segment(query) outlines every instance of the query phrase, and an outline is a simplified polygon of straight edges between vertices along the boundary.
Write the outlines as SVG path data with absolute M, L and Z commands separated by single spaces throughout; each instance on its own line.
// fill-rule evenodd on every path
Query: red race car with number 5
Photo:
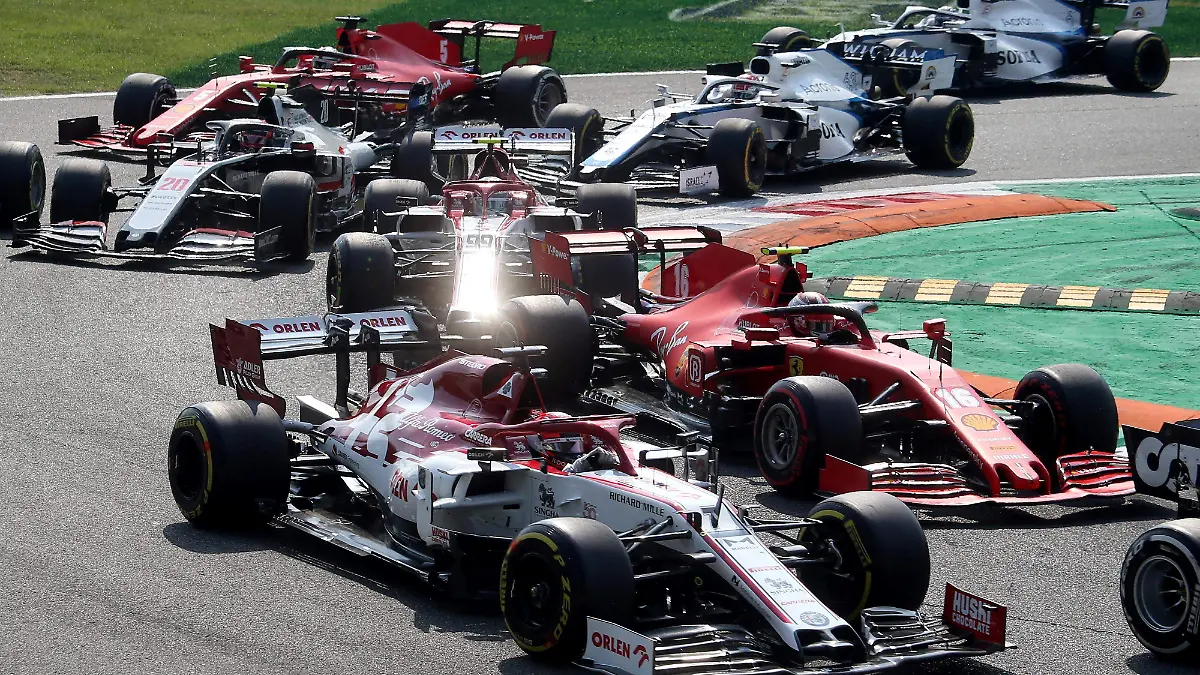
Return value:
M 1011 399 L 988 398 L 951 367 L 951 345 L 944 319 L 926 320 L 922 330 L 885 333 L 869 330 L 862 316 L 876 309 L 873 303 L 830 304 L 822 295 L 803 291 L 808 269 L 792 259 L 801 249 L 763 249 L 778 260 L 760 264 L 752 255 L 720 245 L 719 233 L 702 228 L 647 228 L 639 231 L 546 233 L 543 246 L 532 246 L 540 287 L 578 298 L 590 308 L 600 345 L 586 402 L 659 421 L 663 433 L 700 432 L 725 448 L 752 437 L 754 454 L 763 475 L 775 489 L 797 495 L 871 490 L 889 492 L 912 504 L 933 507 L 986 503 L 1024 504 L 1078 500 L 1116 501 L 1135 491 L 1127 459 L 1116 454 L 1118 423 L 1114 397 L 1102 377 L 1086 365 L 1070 364 L 1041 367 L 1024 376 Z M 578 345 L 554 344 L 554 324 L 531 315 L 516 333 L 577 355 Z M 637 256 L 642 252 L 661 259 L 660 294 L 638 288 Z M 588 295 L 589 285 L 624 278 L 620 298 Z M 558 362 L 560 378 L 569 376 L 561 364 L 591 369 L 575 356 Z M 929 355 L 909 349 L 909 340 L 931 340 Z M 666 265 L 669 254 L 688 253 Z

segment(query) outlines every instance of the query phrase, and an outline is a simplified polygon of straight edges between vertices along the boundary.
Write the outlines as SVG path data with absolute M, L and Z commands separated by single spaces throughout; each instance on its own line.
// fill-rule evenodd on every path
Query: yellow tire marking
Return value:
M 960 280 L 927 279 L 922 282 L 913 301 L 940 302 L 949 302 L 954 289 Z
M 1062 307 L 1091 307 L 1100 288 L 1099 286 L 1064 286 L 1055 305 Z
M 847 289 L 842 295 L 849 298 L 857 298 L 878 299 L 882 293 L 883 289 L 889 278 L 881 276 L 858 276 L 853 278 Z

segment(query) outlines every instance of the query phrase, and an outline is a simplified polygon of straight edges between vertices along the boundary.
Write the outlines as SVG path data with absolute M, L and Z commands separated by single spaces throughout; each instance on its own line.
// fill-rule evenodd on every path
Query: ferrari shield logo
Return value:
M 789 376 L 799 376 L 803 374 L 803 361 L 801 357 L 795 356 L 790 356 L 788 359 L 788 368 Z

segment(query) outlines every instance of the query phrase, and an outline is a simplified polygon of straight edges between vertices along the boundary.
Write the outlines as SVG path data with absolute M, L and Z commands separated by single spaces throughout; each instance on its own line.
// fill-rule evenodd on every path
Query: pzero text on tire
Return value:
M 430 193 L 427 185 L 421 181 L 408 179 L 377 179 L 368 184 L 364 197 L 363 217 L 364 231 L 383 234 L 396 231 L 397 217 L 382 215 L 386 213 L 396 213 L 407 207 L 400 205 L 399 199 L 409 200 L 419 207 L 428 204 L 430 200 Z
M 92 221 L 107 222 L 109 212 L 108 203 L 110 198 L 111 178 L 109 167 L 105 163 L 77 158 L 64 159 L 55 172 L 52 184 L 50 207 L 50 220 L 54 223 L 73 221 Z
M 1133 542 L 1125 557 L 1120 576 L 1120 597 L 1125 618 L 1137 639 L 1157 657 L 1195 665 L 1200 657 L 1200 566 L 1200 519 L 1190 518 L 1171 521 L 1150 529 Z
M 572 400 L 585 390 L 589 383 L 592 371 L 594 347 L 592 329 L 586 312 L 576 299 L 566 300 L 556 295 L 538 295 L 513 298 L 500 308 L 496 338 L 497 346 L 541 345 L 548 349 L 542 361 L 548 375 L 536 381 L 547 408 L 555 409 Z
M 1106 41 L 1104 48 L 1105 70 L 1107 78 L 1114 87 L 1123 91 L 1146 92 L 1155 90 L 1161 86 L 1168 76 L 1170 68 L 1170 51 L 1164 39 L 1153 32 L 1142 30 L 1123 30 L 1116 33 Z
M 851 461 L 856 460 L 863 441 L 860 413 L 853 395 L 845 385 L 831 378 L 811 376 L 796 376 L 780 380 L 769 389 L 759 406 L 754 427 L 754 455 L 760 471 L 770 485 L 779 491 L 797 496 L 810 495 L 817 490 L 819 472 L 827 454 L 840 456 Z
M 912 610 L 919 609 L 928 590 L 931 565 L 927 541 L 916 515 L 895 496 L 880 492 L 854 492 L 832 497 L 814 506 L 808 516 L 825 524 L 821 534 L 830 538 L 837 550 L 840 561 L 832 567 L 817 565 L 805 566 L 799 576 L 818 598 L 836 613 L 852 622 L 865 607 L 889 606 Z
M 530 65 L 510 67 L 501 74 L 495 86 L 494 97 L 496 119 L 505 127 L 544 127 L 550 114 L 556 106 L 567 101 L 567 93 L 562 79 L 553 69 L 543 66 Z
M 903 122 L 903 142 L 906 155 L 914 165 L 924 169 L 945 170 L 959 167 L 969 158 L 973 145 L 975 129 L 973 114 L 969 106 L 959 98 L 942 95 L 936 95 L 929 98 L 918 98 L 907 105 Z
M 284 259 L 291 262 L 307 260 L 315 246 L 315 217 L 316 185 L 311 175 L 298 171 L 282 170 L 269 173 L 263 182 L 260 196 L 258 220 L 259 232 L 276 227 L 281 228 L 280 236 L 285 253 Z
M 127 76 L 119 87 L 114 101 L 113 112 L 114 123 L 127 125 L 138 128 L 143 126 L 166 110 L 169 102 L 176 98 L 176 89 L 169 79 L 159 75 L 147 73 L 134 73 Z
M 765 177 L 767 148 L 765 136 L 760 126 L 753 119 L 727 118 L 717 122 L 709 139 L 706 154 L 707 160 L 717 167 L 720 194 L 729 197 L 740 197 L 751 196 L 760 190 Z
M 168 445 L 168 476 L 174 498 L 183 515 L 194 525 L 203 528 L 238 528 L 260 525 L 285 509 L 290 481 L 289 442 L 278 413 L 269 406 L 260 402 L 221 401 L 200 404 L 184 409 L 176 420 Z
M 0 227 L 8 227 L 12 219 L 30 213 L 36 213 L 39 219 L 43 210 L 46 191 L 46 178 L 44 161 L 38 146 L 30 143 L 16 142 L 0 142 Z
M 634 577 L 631 563 L 623 543 L 609 527 L 595 520 L 562 517 L 543 520 L 527 527 L 512 541 L 503 558 L 500 574 L 500 600 L 502 613 L 511 636 L 521 649 L 539 660 L 563 664 L 579 659 L 586 647 L 588 616 L 619 623 L 629 620 L 633 609 Z
M 352 232 L 340 235 L 332 245 L 327 265 L 327 297 L 329 310 L 333 312 L 349 313 L 366 312 L 394 305 L 396 278 L 394 249 L 386 237 L 374 233 Z

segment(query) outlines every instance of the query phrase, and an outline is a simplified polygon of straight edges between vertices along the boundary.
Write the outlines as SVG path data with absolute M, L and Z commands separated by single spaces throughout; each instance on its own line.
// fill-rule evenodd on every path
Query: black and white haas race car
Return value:
M 367 233 L 345 233 L 334 242 L 328 262 L 327 293 L 330 311 L 366 311 L 403 303 L 425 308 L 446 328 L 442 336 L 467 351 L 475 351 L 460 340 L 483 340 L 483 349 L 490 349 L 498 309 L 505 299 L 535 293 L 530 257 L 530 240 L 548 232 L 637 226 L 636 192 L 625 185 L 589 185 L 578 191 L 574 199 L 547 199 L 523 178 L 520 167 L 539 158 L 573 155 L 574 142 L 570 130 L 549 128 L 448 127 L 432 132 L 416 132 L 400 146 L 392 172 L 407 178 L 376 180 L 367 187 L 364 209 Z M 457 180 L 448 180 L 434 169 L 439 166 Z M 430 186 L 440 193 L 431 197 Z
M 152 145 L 146 159 L 147 175 L 134 187 L 113 188 L 107 164 L 79 158 L 66 159 L 54 174 L 47 226 L 28 216 L 13 225 L 13 247 L 27 246 L 65 256 L 177 260 L 194 262 L 304 260 L 312 253 L 316 233 L 358 222 L 363 189 L 373 178 L 388 175 L 385 168 L 397 144 L 388 136 L 362 135 L 356 141 L 315 121 L 298 100 L 282 92 L 260 99 L 257 118 L 214 121 L 207 123 L 213 137 L 188 146 L 170 142 Z M 131 212 L 109 244 L 109 216 L 120 211 Z M 259 84 L 269 93 L 284 87 L 268 82 Z M 170 163 L 162 174 L 155 176 L 158 163 Z M 137 200 L 134 208 L 120 207 L 123 200 Z
M 944 621 L 918 614 L 929 584 L 930 558 L 918 519 L 888 494 L 849 494 L 822 502 L 803 520 L 762 520 L 724 501 L 708 450 L 690 445 L 666 449 L 635 440 L 628 415 L 577 417 L 551 412 L 563 392 L 538 386 L 536 371 L 513 364 L 546 349 L 528 344 L 496 350 L 504 359 L 453 352 L 403 373 L 380 363 L 379 352 L 420 343 L 425 337 L 406 311 L 234 323 L 211 329 L 219 380 L 235 387 L 241 400 L 198 404 L 180 412 L 167 451 L 172 496 L 188 521 L 201 528 L 241 527 L 272 522 L 298 529 L 360 555 L 380 558 L 455 596 L 498 599 L 510 633 L 520 649 L 540 659 L 630 675 L 681 672 L 863 673 L 907 664 L 1004 650 L 1005 609 L 948 585 Z M 267 390 L 262 359 L 328 353 L 337 354 L 338 390 L 334 405 L 301 396 L 297 416 L 286 417 L 284 400 Z M 511 312 L 528 303 L 562 305 L 563 327 L 587 339 L 590 330 L 584 310 L 553 295 L 514 300 Z M 350 352 L 366 351 L 370 390 L 362 396 L 348 391 Z M 683 462 L 682 478 L 645 465 L 663 459 Z
M 862 64 L 876 74 L 876 83 L 893 92 L 912 83 L 911 75 L 898 70 L 869 65 L 873 60 L 895 55 L 914 55 L 932 49 L 955 57 L 955 88 L 968 88 L 1001 83 L 1056 80 L 1075 75 L 1104 74 L 1115 88 L 1128 91 L 1152 91 L 1164 83 L 1170 68 L 1170 52 L 1162 37 L 1145 29 L 1164 24 L 1168 0 L 1134 0 L 1127 2 L 1096 0 L 959 0 L 958 5 L 938 8 L 910 6 L 892 23 L 876 18 L 882 27 L 838 34 L 823 45 L 849 62 Z M 1114 36 L 1099 35 L 1095 11 L 1107 8 L 1126 9 L 1126 16 Z M 767 34 L 767 38 L 782 39 L 791 33 L 784 27 Z
M 677 189 L 686 195 L 717 191 L 726 196 L 748 196 L 758 192 L 766 175 L 793 175 L 835 163 L 883 159 L 903 152 L 916 166 L 927 169 L 955 169 L 968 159 L 974 140 L 974 122 L 970 107 L 960 99 L 933 93 L 952 84 L 954 58 L 929 52 L 911 58 L 887 59 L 888 66 L 913 73 L 915 83 L 892 99 L 873 100 L 871 78 L 825 49 L 806 49 L 756 56 L 745 73 L 742 64 L 710 65 L 702 91 L 694 97 L 671 93 L 660 87 L 662 97 L 636 119 L 613 119 L 612 129 L 603 129 L 605 121 L 596 110 L 575 104 L 562 104 L 549 114 L 548 125 L 573 129 L 579 140 L 582 161 L 572 174 L 572 184 L 625 181 L 644 189 Z M 549 182 L 556 178 L 548 170 L 539 179 Z
M 1178 519 L 1153 527 L 1136 539 L 1127 552 L 1121 572 L 1120 595 L 1125 616 L 1137 639 L 1157 657 L 1194 665 L 1200 660 L 1200 502 L 1197 495 L 1196 480 L 1200 472 L 1200 421 L 1164 423 L 1158 433 L 1125 425 L 1124 434 L 1139 492 L 1179 502 Z

